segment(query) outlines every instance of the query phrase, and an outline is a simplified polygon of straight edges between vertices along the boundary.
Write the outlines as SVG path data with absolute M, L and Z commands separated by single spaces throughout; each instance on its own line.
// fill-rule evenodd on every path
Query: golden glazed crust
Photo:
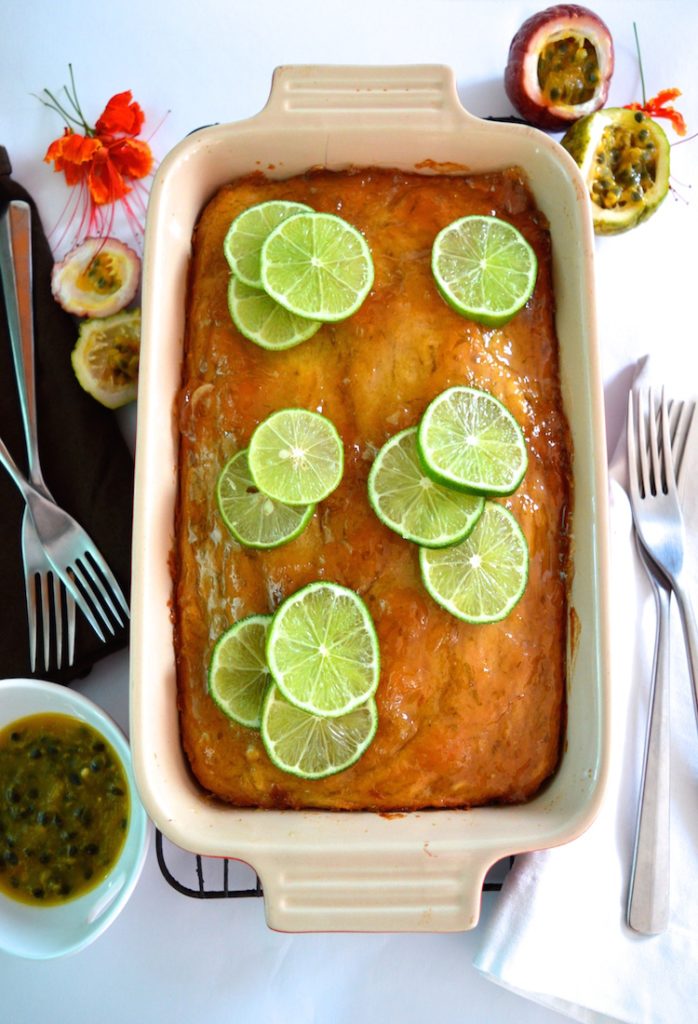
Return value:
M 207 791 L 238 806 L 397 810 L 521 801 L 533 795 L 558 764 L 564 723 L 566 608 L 569 538 L 571 443 L 561 404 L 547 225 L 518 170 L 479 176 L 432 176 L 371 169 L 352 172 L 315 172 L 276 183 L 254 175 L 223 188 L 203 211 L 194 236 L 182 386 L 177 412 L 180 435 L 179 491 L 174 558 L 176 649 L 182 742 L 195 776 Z M 390 435 L 418 421 L 429 400 L 454 383 L 488 389 L 505 403 L 525 430 L 530 465 L 521 487 L 506 501 L 523 528 L 530 548 L 530 577 L 524 597 L 504 622 L 483 626 L 463 624 L 434 603 L 421 584 L 416 548 L 380 524 L 367 502 L 366 480 L 374 454 Z M 282 598 L 315 579 L 333 580 L 356 590 L 367 602 L 379 635 L 382 669 L 377 698 L 380 725 L 372 746 L 352 768 L 328 779 L 306 782 L 271 765 L 258 734 L 226 719 L 207 694 L 207 667 L 215 640 L 231 623 L 248 614 L 272 612 Z M 364 233 L 375 261 L 375 286 L 359 311 L 345 322 L 323 326 L 312 339 L 289 351 L 268 353 L 241 337 L 227 310 L 228 268 L 221 245 L 233 217 L 254 203 L 273 198 L 303 201 L 319 211 L 338 213 Z M 303 535 L 274 551 L 241 549 L 228 534 L 217 513 L 214 489 L 221 466 L 234 452 L 246 446 L 256 425 L 273 411 L 292 405 L 320 411 L 336 424 L 345 446 L 345 472 L 341 485 L 317 510 Z M 538 253 L 539 273 L 534 295 L 526 307 L 502 329 L 483 328 L 457 314 L 439 297 L 429 268 L 432 243 L 439 230 L 462 215 L 498 214 L 519 228 Z

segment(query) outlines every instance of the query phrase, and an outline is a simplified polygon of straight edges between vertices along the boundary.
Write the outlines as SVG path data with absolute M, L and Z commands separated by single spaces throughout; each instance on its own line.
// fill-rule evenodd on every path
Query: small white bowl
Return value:
M 24 679 L 0 680 L 0 729 L 17 720 L 33 714 L 48 713 L 66 714 L 85 722 L 102 734 L 119 757 L 129 784 L 130 808 L 128 832 L 119 857 L 102 882 L 91 891 L 62 905 L 43 907 L 25 904 L 0 893 L 0 950 L 30 959 L 49 959 L 77 952 L 93 942 L 112 922 L 124 907 L 135 887 L 144 865 L 150 836 L 150 824 L 139 798 L 133 775 L 129 746 L 122 732 L 102 710 L 86 697 L 66 687 L 48 682 Z

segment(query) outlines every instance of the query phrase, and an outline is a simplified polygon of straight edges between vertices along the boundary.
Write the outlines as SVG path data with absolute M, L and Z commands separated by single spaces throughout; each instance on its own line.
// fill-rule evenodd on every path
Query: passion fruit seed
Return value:
M 565 38 L 551 40 L 543 49 L 538 60 L 538 81 L 542 95 L 553 103 L 574 106 L 588 102 L 592 99 L 599 80 L 598 58 L 594 47 L 585 37 L 572 35 Z
M 574 121 L 602 107 L 606 99 L 614 65 L 614 49 L 610 32 L 602 20 L 587 8 L 571 4 L 559 4 L 536 14 L 525 21 L 511 42 L 504 80 L 507 95 L 516 109 L 529 123 L 547 130 L 565 129 Z
M 53 267 L 51 281 L 53 296 L 66 311 L 76 316 L 93 317 L 108 317 L 117 313 L 129 304 L 135 296 L 138 287 L 140 274 L 140 260 L 135 252 L 119 240 L 112 238 L 101 239 L 92 237 L 85 240 Z
M 577 122 L 563 138 L 562 143 L 579 165 L 585 178 L 591 199 L 595 231 L 599 233 L 612 233 L 629 229 L 653 213 L 668 192 L 669 152 L 668 142 L 662 128 L 641 112 L 617 108 L 607 108 Z
M 77 343 L 71 357 L 74 372 L 81 386 L 100 402 L 110 408 L 117 408 L 136 398 L 140 343 L 140 309 L 121 313 L 109 318 L 87 320 L 82 323 Z

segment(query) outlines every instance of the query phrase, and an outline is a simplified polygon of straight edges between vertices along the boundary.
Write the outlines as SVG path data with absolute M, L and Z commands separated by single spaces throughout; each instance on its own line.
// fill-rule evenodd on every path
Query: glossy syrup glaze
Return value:
M 194 236 L 182 385 L 177 412 L 180 435 L 179 495 L 174 556 L 174 611 L 182 741 L 194 774 L 207 791 L 238 806 L 396 810 L 522 801 L 534 794 L 557 766 L 564 729 L 567 578 L 570 572 L 571 442 L 561 403 L 548 227 L 518 170 L 475 176 L 420 175 L 372 169 L 352 172 L 316 172 L 280 182 L 251 176 L 222 189 L 203 212 Z M 374 516 L 366 497 L 366 480 L 374 454 L 389 436 L 418 421 L 430 399 L 454 383 L 487 388 L 507 405 L 525 431 L 530 465 L 520 489 L 504 502 L 519 519 L 530 548 L 530 577 L 523 599 L 503 622 L 479 627 L 460 622 L 434 603 L 421 584 L 416 547 L 391 532 Z M 382 667 L 378 696 L 379 726 L 374 743 L 355 766 L 318 782 L 296 779 L 271 765 L 258 734 L 226 719 L 207 694 L 207 668 L 213 644 L 222 631 L 243 615 L 271 612 L 285 596 L 314 579 L 330 579 L 355 589 L 366 601 L 378 630 Z M 226 298 L 228 271 L 221 244 L 233 218 L 251 204 L 273 198 L 304 201 L 319 211 L 336 212 L 365 233 L 375 264 L 375 286 L 359 311 L 345 322 L 324 326 L 311 340 L 285 352 L 265 352 L 239 335 L 229 316 Z M 235 451 L 246 446 L 256 425 L 274 410 L 296 405 L 324 413 L 336 424 L 345 445 L 345 473 L 340 487 L 319 506 L 303 535 L 272 552 L 243 549 L 229 536 L 217 513 L 214 490 L 220 467 Z M 430 269 L 431 246 L 438 231 L 453 220 L 470 213 L 499 215 L 519 228 L 537 252 L 540 271 L 532 300 L 508 325 L 497 329 L 480 327 L 457 314 L 438 295 Z

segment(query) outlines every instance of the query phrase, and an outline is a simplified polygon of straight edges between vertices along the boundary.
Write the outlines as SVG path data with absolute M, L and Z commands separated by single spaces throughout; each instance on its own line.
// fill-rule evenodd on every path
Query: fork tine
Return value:
M 635 431 L 639 458 L 641 481 L 641 497 L 648 495 L 651 491 L 651 469 L 648 452 L 646 412 L 642 392 L 637 393 L 637 422 Z
M 676 404 L 680 404 L 680 411 L 677 422 L 675 422 L 672 431 L 672 451 L 674 455 L 677 483 L 681 478 L 683 460 L 687 439 L 693 425 L 693 420 L 696 404 L 688 402 L 672 403 L 672 413 Z
M 674 464 L 674 459 L 671 441 L 669 419 L 665 395 L 662 389 L 660 409 L 660 414 L 663 448 L 663 477 L 667 494 L 676 493 L 676 478 Z
M 120 604 L 127 617 L 130 617 L 130 611 L 128 603 L 125 598 L 118 583 L 111 570 L 108 564 L 98 549 L 94 545 L 90 545 L 86 551 L 108 584 L 113 594 Z
M 76 604 L 73 597 L 66 588 L 66 605 L 68 632 L 68 665 L 72 667 L 74 663 L 75 643 L 76 615 Z
M 631 497 L 634 501 L 639 498 L 639 494 L 636 433 L 635 422 L 635 411 L 634 407 L 635 397 L 632 391 L 628 394 L 628 400 L 626 426 L 626 445 L 628 469 L 628 480 Z
M 63 605 L 60 580 L 55 573 L 52 573 L 53 607 L 54 611 L 55 629 L 56 665 L 59 670 L 62 666 L 63 638 Z
M 89 572 L 90 578 L 93 584 L 99 591 L 119 626 L 123 626 L 123 620 L 120 613 L 115 606 L 111 599 L 109 591 L 100 578 L 99 574 L 92 563 L 94 559 L 90 560 L 92 553 L 88 549 L 82 562 L 84 570 Z
M 105 636 L 88 602 L 80 590 L 75 580 L 73 567 L 66 568 L 65 581 L 66 588 L 73 599 L 74 603 L 79 608 L 88 621 L 94 631 L 102 642 L 106 640 Z M 73 623 L 73 634 L 72 641 L 74 650 L 74 620 Z
M 91 601 L 94 607 L 100 615 L 102 620 L 113 636 L 115 630 L 108 616 L 103 607 L 98 600 L 92 588 L 81 567 L 80 563 L 77 559 L 71 567 L 71 571 L 74 577 Z
M 48 585 L 48 573 L 41 572 L 38 576 L 38 582 L 41 604 L 44 666 L 45 670 L 49 670 L 50 654 L 50 609 Z
M 32 674 L 36 671 L 37 638 L 36 603 L 36 580 L 34 574 L 25 579 L 25 589 L 29 638 L 30 650 L 30 664 Z
M 655 393 L 654 389 L 650 387 L 648 399 L 649 404 L 648 417 L 649 449 L 650 470 L 651 474 L 648 493 L 658 494 L 663 492 L 662 463 L 659 453 L 657 426 L 657 417 Z

